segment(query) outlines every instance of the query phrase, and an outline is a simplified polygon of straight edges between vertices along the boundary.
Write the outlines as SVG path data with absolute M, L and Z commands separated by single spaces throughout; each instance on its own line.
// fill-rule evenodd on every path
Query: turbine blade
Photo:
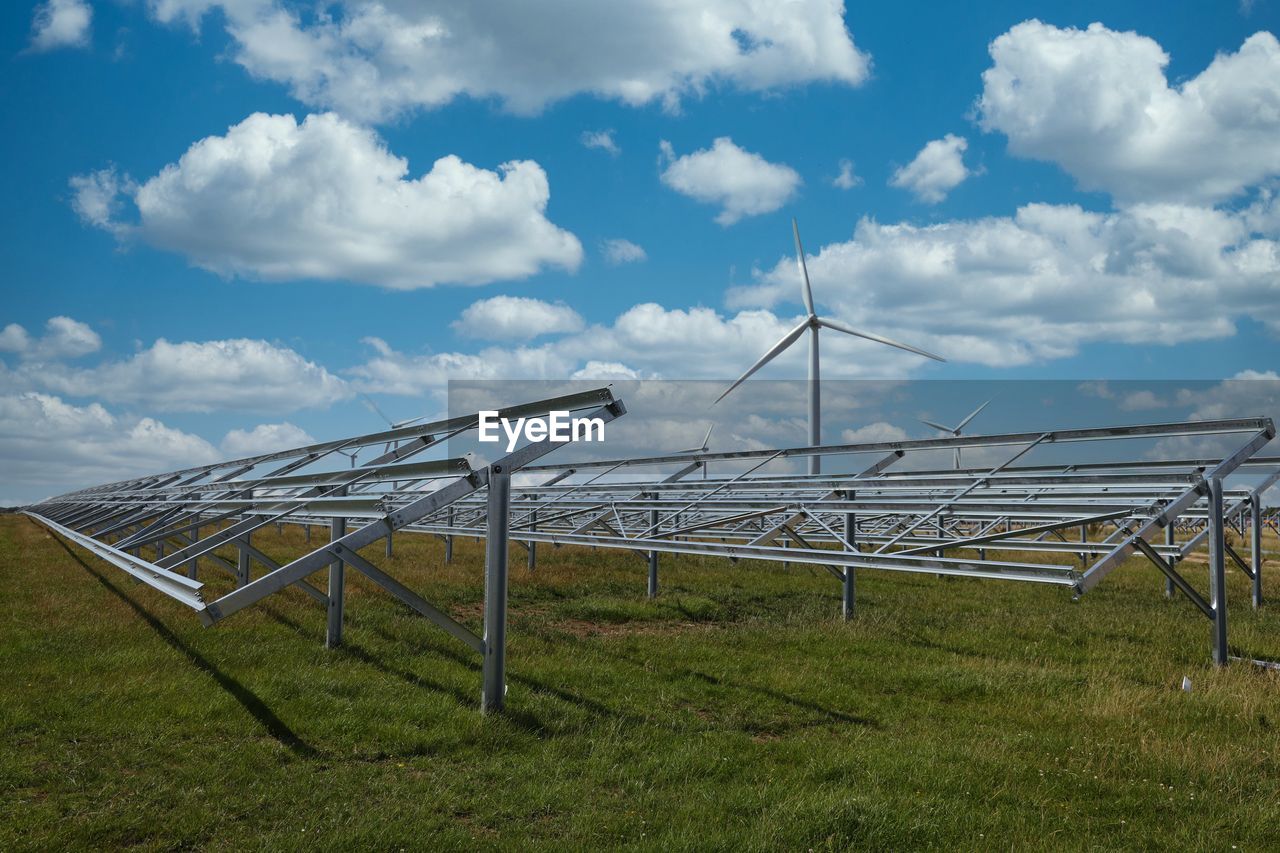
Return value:
M 834 321 L 818 317 L 818 324 L 836 331 L 884 344 L 920 355 L 944 363 L 946 359 L 933 353 L 874 334 L 857 330 Z
M 706 450 L 709 445 L 709 440 L 715 425 L 714 421 L 709 427 L 702 443 L 702 450 Z
M 962 420 L 956 428 L 957 432 L 962 429 L 991 402 L 990 398 Z
M 365 405 L 374 412 L 391 426 L 395 427 L 396 425 L 377 405 L 367 394 L 361 393 L 360 395 Z
M 803 249 L 799 233 L 797 220 L 793 218 L 793 231 L 799 269 L 802 279 L 802 298 L 808 314 L 812 317 L 816 313 L 812 296 L 810 283 Z
M 922 418 L 919 421 L 925 424 L 940 431 L 950 434 L 954 432 L 952 428 L 944 426 L 938 423 Z
M 795 342 L 809 327 L 809 321 L 807 317 L 803 322 L 789 332 L 771 348 L 754 364 L 713 402 L 713 406 L 717 404 L 747 379 Z

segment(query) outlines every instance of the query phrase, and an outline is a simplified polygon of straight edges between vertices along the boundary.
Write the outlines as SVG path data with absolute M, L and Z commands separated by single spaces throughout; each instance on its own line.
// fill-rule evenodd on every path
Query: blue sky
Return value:
M 492 4 L 468 17 L 446 4 L 337 2 L 322 7 L 266 0 L 55 0 L 0 10 L 3 134 L 4 312 L 0 319 L 0 460 L 45 459 L 51 488 L 13 476 L 4 500 L 26 500 L 80 481 L 303 437 L 323 438 L 377 427 L 362 392 L 395 418 L 440 410 L 446 378 L 734 378 L 802 315 L 789 224 L 799 218 L 821 313 L 947 355 L 942 365 L 869 343 L 827 339 L 825 375 L 949 379 L 1221 379 L 1276 370 L 1280 350 L 1280 209 L 1272 202 L 1280 170 L 1280 54 L 1276 3 L 1018 3 L 840 5 L 814 0 L 749 15 L 738 2 L 705 3 L 706 14 L 662 17 L 646 3 L 596 21 L 597 4 Z M 799 347 L 761 374 L 777 379 L 804 375 Z M 644 258 L 611 264 L 604 249 L 610 239 L 641 247 Z M 457 158 L 430 186 L 416 183 L 443 157 Z M 584 145 L 584 134 L 607 132 L 614 150 Z M 69 447 L 88 447 L 101 463 L 85 468 Z M 856 178 L 835 185 L 845 160 Z M 272 144 L 303 153 L 261 155 Z

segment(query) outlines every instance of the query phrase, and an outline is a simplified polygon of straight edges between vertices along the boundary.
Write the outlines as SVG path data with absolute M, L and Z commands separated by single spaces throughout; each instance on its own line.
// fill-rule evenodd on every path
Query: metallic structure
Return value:
M 949 427 L 927 419 L 919 419 L 921 423 L 938 430 L 942 433 L 958 437 L 962 434 L 965 427 L 984 409 L 991 403 L 989 398 L 953 427 Z M 954 469 L 960 470 L 962 463 L 962 457 L 961 450 L 958 446 L 954 451 Z
M 785 335 L 717 398 L 716 404 L 788 348 L 807 331 L 809 336 L 808 381 L 807 379 L 809 446 L 821 445 L 819 330 L 823 328 L 908 351 L 938 361 L 946 361 L 942 357 L 910 345 L 897 342 L 882 336 L 854 329 L 839 322 L 817 316 L 797 221 L 792 221 L 797 260 L 801 281 L 801 296 L 808 315 L 804 320 Z M 809 474 L 818 474 L 821 470 L 821 455 L 813 455 L 808 458 Z
M 840 585 L 844 619 L 855 615 L 857 572 L 872 570 L 1007 580 L 1065 587 L 1078 597 L 1088 593 L 1131 556 L 1145 557 L 1166 577 L 1166 594 L 1185 596 L 1210 621 L 1213 662 L 1228 661 L 1225 569 L 1230 563 L 1251 578 L 1253 606 L 1263 602 L 1261 531 L 1278 520 L 1262 508 L 1262 494 L 1280 479 L 1280 458 L 1257 455 L 1276 433 L 1270 418 L 1252 418 L 730 452 L 683 451 L 664 456 L 571 462 L 542 458 L 559 445 L 548 441 L 528 443 L 489 465 L 473 470 L 467 457 L 414 462 L 410 459 L 478 425 L 473 415 L 83 490 L 26 508 L 37 521 L 194 610 L 208 626 L 289 586 L 297 586 L 328 609 L 327 645 L 341 644 L 344 570 L 358 571 L 484 657 L 482 708 L 503 707 L 509 542 L 525 546 L 529 571 L 536 567 L 539 545 L 611 547 L 646 564 L 649 596 L 658 595 L 661 554 L 695 554 L 821 567 Z M 449 561 L 454 536 L 486 539 L 484 636 L 480 637 L 356 552 L 398 531 L 440 536 Z M 331 528 L 330 541 L 283 566 L 253 546 L 253 531 L 279 522 Z M 511 418 L 567 409 L 612 421 L 626 410 L 607 388 L 504 409 Z M 1158 440 L 1201 437 L 1229 449 L 1217 458 L 1161 458 L 1150 449 Z M 202 598 L 198 560 L 235 575 L 236 589 L 210 602 Z M 1207 594 L 1188 579 L 1184 561 L 1206 544 L 1210 558 Z M 326 457 L 380 447 L 379 456 L 355 467 L 319 468 Z M 935 463 L 961 447 L 987 463 L 957 470 Z M 1096 461 L 1030 463 L 1031 454 L 1073 450 Z M 788 473 L 817 456 L 848 473 Z M 1225 534 L 1232 525 L 1248 543 L 1248 560 Z M 212 552 L 228 543 L 241 557 L 234 565 Z M 317 589 L 307 578 L 327 570 L 328 590 Z M 1105 446 L 1119 461 L 1099 459 Z M 252 578 L 254 562 L 266 571 Z
M 342 643 L 345 569 L 354 569 L 471 648 L 483 657 L 482 709 L 495 711 L 503 706 L 510 485 L 512 474 L 564 443 L 549 440 L 528 444 L 477 470 L 466 457 L 410 461 L 455 436 L 477 428 L 478 414 L 423 424 L 407 425 L 373 434 L 100 486 L 57 497 L 27 508 L 26 514 L 149 586 L 192 608 L 207 627 L 291 585 L 300 588 L 327 609 L 326 646 L 335 647 Z M 484 492 L 486 552 L 484 637 L 477 635 L 360 555 L 359 550 L 427 517 L 449 512 L 459 500 Z M 282 566 L 252 544 L 254 531 L 282 522 L 329 525 L 331 541 Z M 606 388 L 503 409 L 499 415 L 511 418 L 545 415 L 554 411 L 581 412 L 606 423 L 626 413 L 624 405 Z M 214 601 L 205 601 L 197 571 L 201 560 L 233 574 L 237 587 Z M 235 547 L 240 557 L 234 566 L 213 552 L 227 543 Z M 320 570 L 328 570 L 327 591 L 320 590 L 306 579 Z M 355 456 L 363 449 L 382 450 L 373 460 L 355 466 Z M 334 454 L 350 457 L 353 466 L 332 468 Z M 254 562 L 267 570 L 258 578 L 251 577 Z

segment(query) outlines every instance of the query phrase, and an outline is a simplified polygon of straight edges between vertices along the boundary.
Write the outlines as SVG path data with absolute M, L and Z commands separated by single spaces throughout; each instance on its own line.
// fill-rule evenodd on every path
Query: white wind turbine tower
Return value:
M 990 399 L 983 403 L 967 416 L 956 427 L 950 427 L 924 419 L 918 419 L 924 424 L 959 438 L 964 427 L 992 401 Z M 961 467 L 961 449 L 957 446 L 954 450 L 954 468 L 958 471 Z
M 860 331 L 835 321 L 817 316 L 813 299 L 797 222 L 792 220 L 798 266 L 801 276 L 802 297 L 808 316 L 772 347 L 718 398 L 713 405 L 719 402 L 747 379 L 788 348 L 807 331 L 809 332 L 808 403 L 809 425 L 809 445 L 814 446 L 821 444 L 820 405 L 819 330 L 824 327 L 830 330 L 880 343 L 921 355 L 939 361 L 946 361 L 941 356 L 871 333 Z M 819 456 L 809 456 L 809 473 L 820 474 L 821 461 Z

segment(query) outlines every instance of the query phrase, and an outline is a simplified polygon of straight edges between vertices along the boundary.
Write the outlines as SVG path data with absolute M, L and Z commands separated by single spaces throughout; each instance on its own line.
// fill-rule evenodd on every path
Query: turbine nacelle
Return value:
M 984 409 L 990 404 L 991 400 L 989 399 L 976 408 L 955 427 L 950 427 L 922 418 L 918 419 L 922 423 L 933 428 L 956 437 L 961 436 L 963 429 Z M 954 468 L 958 470 L 961 468 L 961 450 L 958 446 L 954 451 Z
M 797 221 L 793 218 L 792 222 L 798 268 L 800 273 L 801 297 L 807 313 L 804 319 L 795 327 L 789 331 L 718 397 L 712 405 L 716 405 L 740 385 L 797 341 L 805 332 L 809 332 L 810 351 L 808 384 L 809 398 L 809 445 L 820 445 L 819 331 L 824 328 L 847 335 L 861 338 L 917 354 L 944 363 L 944 358 L 919 348 L 876 334 L 862 331 L 817 315 Z M 813 455 L 810 459 L 810 473 L 820 473 L 820 457 Z

